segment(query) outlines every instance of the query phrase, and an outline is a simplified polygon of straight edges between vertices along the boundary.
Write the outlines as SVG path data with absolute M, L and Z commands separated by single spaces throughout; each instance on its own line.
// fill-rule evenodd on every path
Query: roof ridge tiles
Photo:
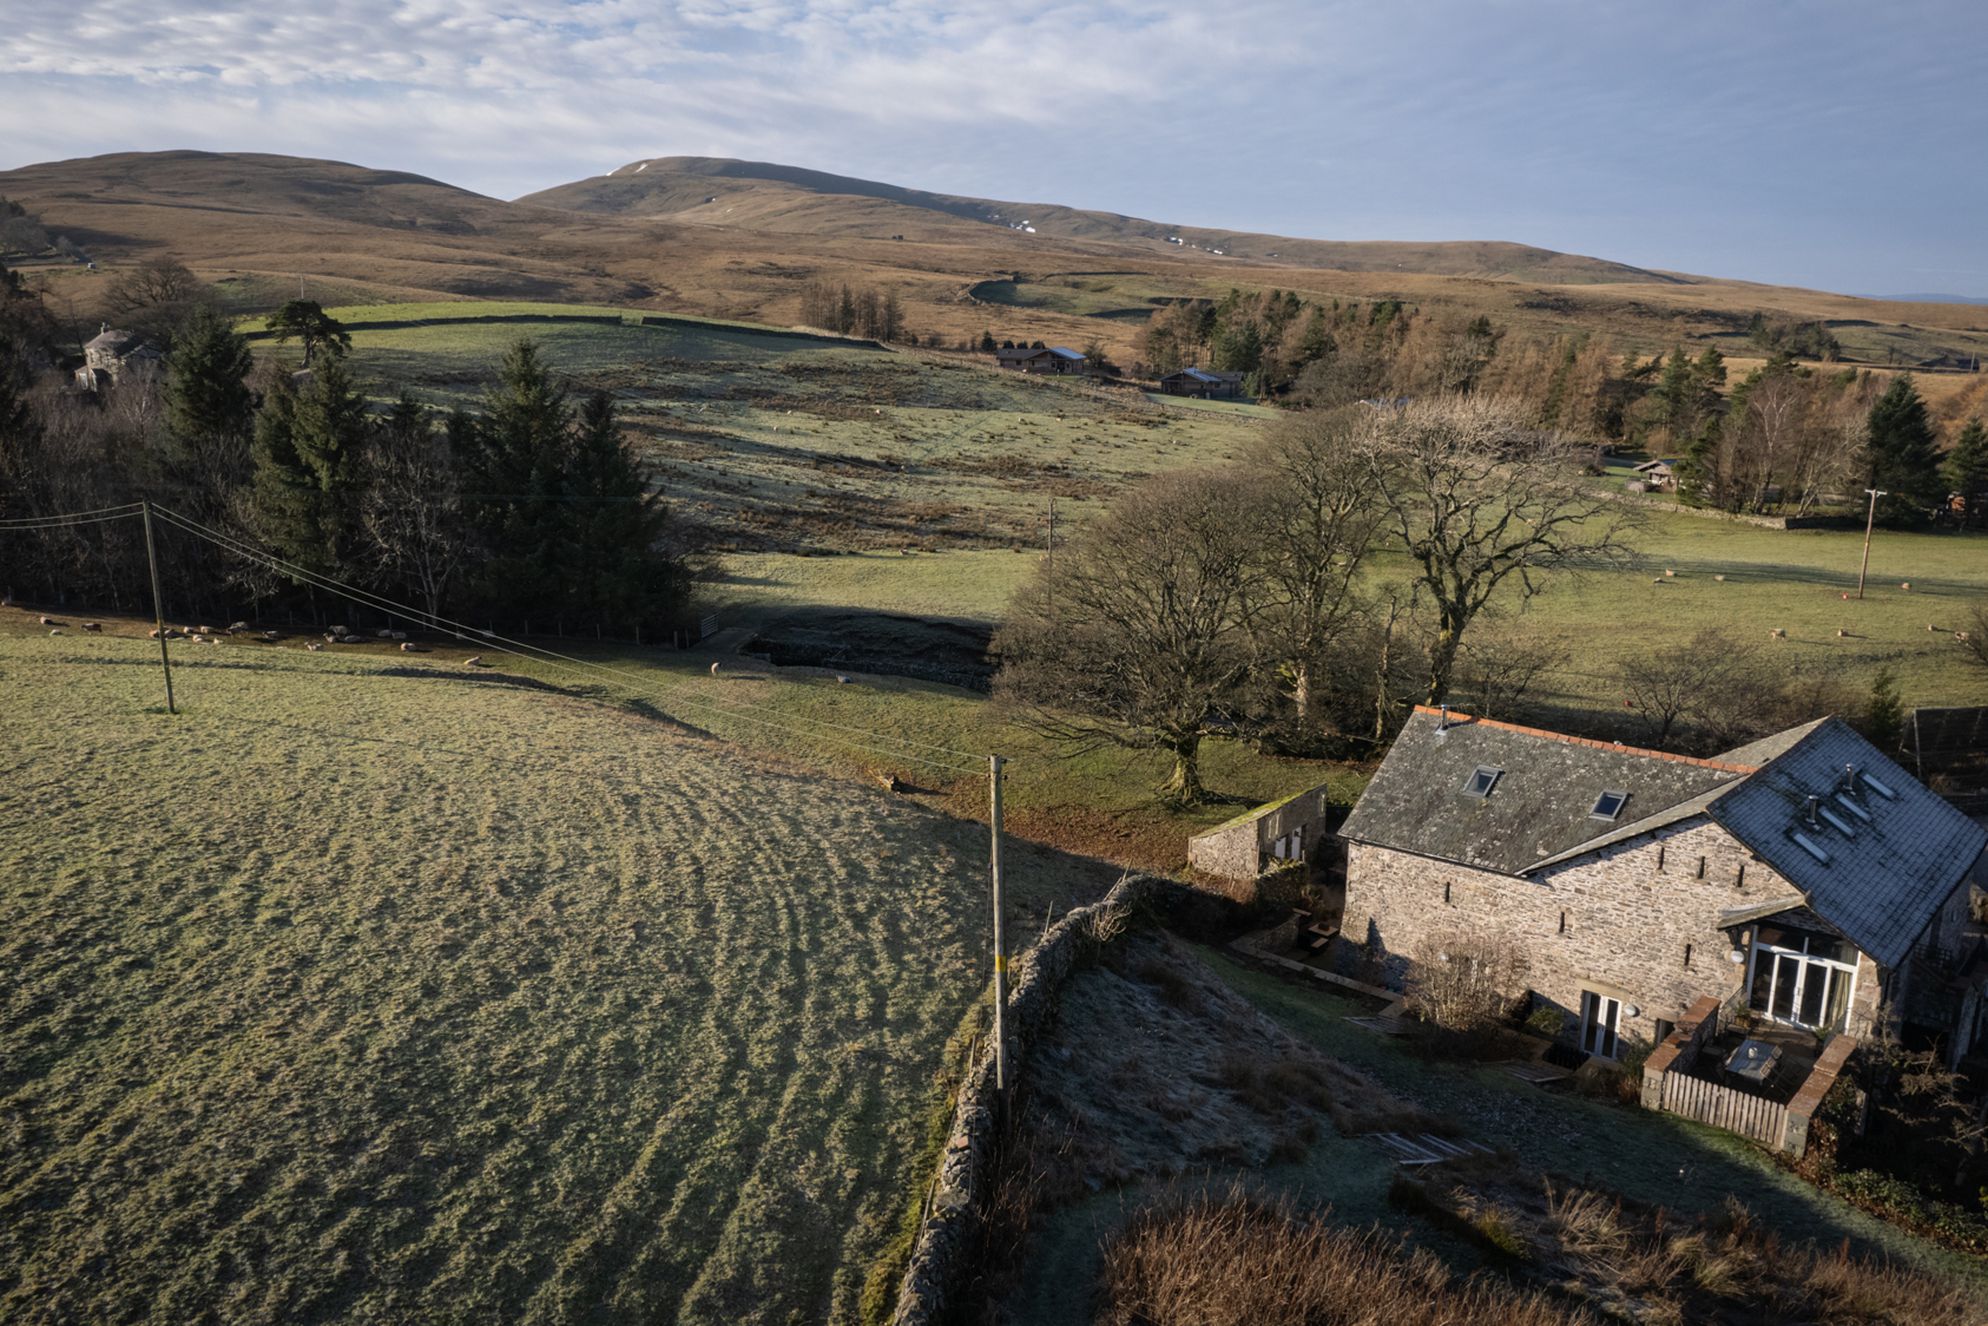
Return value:
M 1608 741 L 1574 736 L 1550 730 L 1473 716 L 1456 710 L 1418 704 L 1413 712 L 1446 719 L 1451 723 L 1467 723 L 1577 746 L 1746 775 L 1757 773 L 1763 766 L 1681 755 Z

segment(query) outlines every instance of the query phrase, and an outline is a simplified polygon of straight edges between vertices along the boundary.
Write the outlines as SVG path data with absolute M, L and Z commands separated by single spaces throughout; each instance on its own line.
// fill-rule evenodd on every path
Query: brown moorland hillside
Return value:
M 1138 331 L 1152 308 L 1170 299 L 1218 297 L 1232 288 L 1289 289 L 1313 299 L 1396 300 L 1467 318 L 1482 314 L 1520 335 L 1588 332 L 1648 354 L 1695 341 L 1747 356 L 1746 322 L 1755 313 L 1828 323 L 1853 363 L 1922 369 L 1927 393 L 1944 412 L 1980 407 L 1982 376 L 1960 370 L 1988 351 L 1988 307 L 1946 303 L 1902 303 L 1643 269 L 1518 245 L 1341 243 L 1171 228 L 1101 212 L 963 198 L 793 168 L 704 158 L 659 158 L 508 202 L 417 175 L 281 155 L 188 152 L 122 153 L 0 171 L 0 194 L 19 200 L 99 261 L 98 272 L 49 264 L 43 273 L 79 320 L 93 315 L 114 268 L 168 252 L 241 293 L 244 307 L 277 302 L 300 276 L 336 285 L 346 302 L 447 297 L 607 302 L 785 325 L 799 324 L 801 287 L 817 279 L 895 291 L 913 332 L 951 342 L 993 334 L 1081 345 L 1096 341 L 1124 362 L 1133 359 Z

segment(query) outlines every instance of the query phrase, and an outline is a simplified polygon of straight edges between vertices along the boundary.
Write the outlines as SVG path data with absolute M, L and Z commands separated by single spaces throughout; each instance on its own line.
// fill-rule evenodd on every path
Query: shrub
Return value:
M 1566 1326 L 1590 1320 L 1585 1314 L 1493 1279 L 1459 1277 L 1426 1249 L 1411 1249 L 1377 1230 L 1359 1231 L 1329 1224 L 1325 1212 L 1299 1212 L 1286 1201 L 1270 1201 L 1236 1189 L 1225 1195 L 1202 1195 L 1176 1200 L 1137 1216 L 1105 1249 L 1099 1326 L 1143 1326 L 1147 1323 L 1194 1323 L 1199 1326 L 1327 1326 L 1334 1323 L 1385 1322 L 1392 1326 Z
M 1455 930 L 1430 938 L 1418 951 L 1408 982 L 1408 1001 L 1420 1018 L 1452 1032 L 1480 1032 L 1503 1023 L 1516 991 L 1523 991 L 1529 967 L 1523 955 L 1514 947 L 1499 940 Z

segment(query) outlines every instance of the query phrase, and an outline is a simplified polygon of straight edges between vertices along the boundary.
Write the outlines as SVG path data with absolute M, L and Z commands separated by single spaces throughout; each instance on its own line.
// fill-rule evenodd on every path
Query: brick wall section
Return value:
M 1578 1014 L 1583 989 L 1616 998 L 1640 1010 L 1633 1019 L 1624 1011 L 1619 1031 L 1632 1042 L 1654 1043 L 1657 1019 L 1683 1023 L 1695 1002 L 1708 996 L 1720 1004 L 1742 994 L 1746 966 L 1728 961 L 1733 942 L 1717 922 L 1721 911 L 1797 895 L 1794 888 L 1717 824 L 1701 815 L 1523 879 L 1356 842 L 1350 848 L 1343 936 L 1352 944 L 1369 943 L 1382 955 L 1390 983 L 1400 983 L 1412 958 L 1440 937 L 1460 932 L 1503 940 L 1528 958 L 1528 987 L 1569 1014 Z M 1875 965 L 1862 961 L 1849 1019 L 1852 1034 L 1863 1034 L 1875 1016 L 1879 987 Z
M 1788 1103 L 1786 1121 L 1781 1150 L 1793 1158 L 1799 1158 L 1804 1152 L 1812 1119 L 1838 1078 L 1858 1043 L 1851 1036 L 1839 1035 L 1831 1040 L 1820 1055 L 1807 1078 Z

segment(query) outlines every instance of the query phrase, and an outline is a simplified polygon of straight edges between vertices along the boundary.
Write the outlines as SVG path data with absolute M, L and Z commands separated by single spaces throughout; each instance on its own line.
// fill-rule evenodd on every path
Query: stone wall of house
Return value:
M 1390 983 L 1400 983 L 1408 962 L 1427 946 L 1455 933 L 1497 938 L 1527 958 L 1529 987 L 1570 1014 L 1578 1015 L 1583 989 L 1613 997 L 1640 1010 L 1632 1019 L 1625 1007 L 1619 1031 L 1631 1040 L 1654 1044 L 1657 1020 L 1681 1022 L 1694 1002 L 1707 995 L 1723 1003 L 1742 994 L 1746 966 L 1729 961 L 1732 942 L 1718 924 L 1719 912 L 1797 895 L 1791 885 L 1709 818 L 1701 816 L 1523 879 L 1362 844 L 1351 845 L 1343 936 L 1352 944 L 1367 943 L 1382 956 Z M 1878 990 L 1875 967 L 1863 959 L 1849 1019 L 1852 1035 L 1862 1035 L 1875 1013 Z

